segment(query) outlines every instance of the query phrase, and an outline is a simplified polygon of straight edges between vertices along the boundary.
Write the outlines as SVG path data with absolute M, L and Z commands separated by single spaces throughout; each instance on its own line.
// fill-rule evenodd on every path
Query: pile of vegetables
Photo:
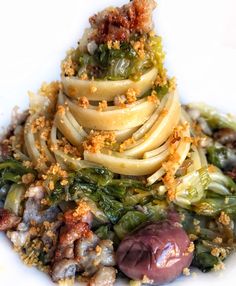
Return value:
M 162 48 L 161 38 L 156 36 L 142 35 L 134 35 L 130 42 L 122 42 L 117 45 L 119 47 L 109 46 L 109 43 L 96 44 L 95 42 L 89 43 L 85 50 L 81 50 L 80 46 L 69 55 L 71 57 L 75 70 L 75 75 L 80 77 L 85 73 L 89 78 L 113 80 L 120 80 L 127 79 L 138 80 L 140 76 L 149 70 L 153 67 L 157 67 L 160 73 L 163 71 L 164 67 L 163 68 L 164 54 Z M 138 50 L 134 48 L 135 44 L 134 43 L 142 40 L 142 46 L 144 44 L 142 56 L 140 56 Z

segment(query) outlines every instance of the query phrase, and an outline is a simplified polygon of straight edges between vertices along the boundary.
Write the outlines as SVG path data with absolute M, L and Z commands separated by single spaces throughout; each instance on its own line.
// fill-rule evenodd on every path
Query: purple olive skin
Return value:
M 187 234 L 179 224 L 170 220 L 165 220 L 158 222 L 149 222 L 139 228 L 129 235 L 125 237 L 119 246 L 116 255 L 117 264 L 122 272 L 128 277 L 134 280 L 141 280 L 145 277 L 154 282 L 151 284 L 159 285 L 173 281 L 176 278 L 182 273 L 183 269 L 190 266 L 193 258 L 193 253 L 188 251 L 190 245 L 190 241 Z

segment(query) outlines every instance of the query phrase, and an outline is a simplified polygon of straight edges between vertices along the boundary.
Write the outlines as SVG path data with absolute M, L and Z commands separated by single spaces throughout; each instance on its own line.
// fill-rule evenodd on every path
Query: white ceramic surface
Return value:
M 84 27 L 88 25 L 88 16 L 106 6 L 117 5 L 128 2 L 124 0 L 66 0 L 20 0 L 1 1 L 0 12 L 0 126 L 6 126 L 10 119 L 12 108 L 17 105 L 21 110 L 27 108 L 28 101 L 27 90 L 37 91 L 43 81 L 48 81 L 59 79 L 59 70 L 60 62 L 68 48 L 74 46 L 80 37 Z M 166 63 L 171 75 L 177 76 L 180 93 L 183 101 L 205 101 L 223 110 L 236 114 L 236 77 L 236 19 L 235 15 L 236 7 L 236 0 L 159 0 L 155 18 L 156 29 L 163 37 L 164 46 L 167 53 Z M 47 277 L 36 270 L 25 267 L 11 248 L 5 237 L 1 233 L 0 238 L 0 285 L 7 286 L 43 286 L 53 285 Z M 236 255 L 228 259 L 224 272 L 205 274 L 200 273 L 193 277 L 181 278 L 171 284 L 172 286 L 183 285 L 193 286 L 198 285 L 205 286 L 211 284 L 215 286 L 222 285 L 233 286 L 236 282 Z

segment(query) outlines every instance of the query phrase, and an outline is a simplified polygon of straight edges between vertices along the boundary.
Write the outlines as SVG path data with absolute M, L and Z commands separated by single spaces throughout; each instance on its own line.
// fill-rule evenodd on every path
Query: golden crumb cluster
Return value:
M 71 55 L 68 55 L 66 59 L 62 62 L 61 66 L 62 74 L 66 76 L 74 76 L 76 72 L 77 66 L 73 61 Z
M 115 41 L 109 40 L 107 43 L 108 49 L 112 49 L 119 50 L 120 48 L 120 41 L 116 40 Z
M 101 149 L 105 147 L 111 147 L 116 141 L 115 137 L 115 133 L 110 131 L 94 131 L 92 130 L 86 139 L 83 143 L 83 146 L 84 150 L 87 150 L 91 152 L 96 153 L 100 152 Z
M 175 127 L 170 138 L 170 143 L 169 148 L 170 154 L 168 160 L 162 164 L 162 166 L 165 170 L 166 174 L 163 179 L 163 181 L 168 191 L 168 197 L 171 202 L 175 199 L 175 192 L 177 184 L 175 177 L 176 167 L 180 158 L 180 153 L 179 155 L 177 151 L 178 143 L 182 140 L 186 140 L 186 137 L 184 137 L 183 132 L 190 126 L 186 123 L 176 126 Z
M 68 183 L 68 179 L 67 181 L 68 175 L 67 171 L 63 170 L 60 165 L 59 163 L 54 163 L 56 164 L 52 164 L 47 171 L 46 174 L 42 175 L 43 180 L 47 181 L 48 187 L 50 191 L 54 190 L 55 186 L 54 179 L 57 178 L 60 180 L 60 184 L 63 185 L 67 185 Z
M 224 212 L 222 211 L 219 218 L 219 222 L 223 224 L 223 225 L 227 225 L 226 226 L 230 224 L 231 220 L 229 216 Z
M 160 71 L 159 72 L 154 83 L 156 86 L 160 86 L 161 87 L 165 86 L 168 82 L 167 72 L 166 69 L 164 69 Z
M 145 40 L 146 42 L 145 38 L 141 37 L 143 38 L 141 38 L 137 41 L 131 41 L 131 44 L 136 52 L 138 54 L 139 58 L 143 60 L 145 57 Z
M 139 94 L 139 91 L 133 88 L 129 88 L 126 93 L 126 99 L 128 104 L 134 103 L 137 99 L 137 95 Z
M 103 101 L 99 102 L 98 107 L 98 111 L 100 111 L 101 112 L 106 110 L 108 106 L 107 103 L 107 101 L 105 100 L 101 100 Z
M 160 104 L 160 100 L 159 99 L 156 91 L 154 90 L 150 93 L 152 94 L 147 97 L 147 98 L 149 102 L 155 103 L 159 105 Z
M 89 101 L 87 97 L 85 96 L 83 96 L 79 98 L 78 101 L 79 106 L 83 108 L 88 108 L 89 104 Z
M 54 149 L 62 151 L 63 153 L 67 155 L 71 155 L 77 158 L 80 158 L 81 156 L 81 154 L 79 150 L 76 146 L 71 145 L 65 137 L 61 137 L 63 138 L 57 140 L 57 145 L 52 147 L 54 148 Z
M 41 116 L 37 118 L 32 122 L 31 128 L 32 132 L 32 133 L 36 133 L 44 129 L 45 128 L 47 128 L 51 126 L 50 122 L 45 116 Z
M 58 93 L 61 88 L 61 83 L 58 81 L 54 81 L 50 83 L 43 83 L 40 89 L 39 90 L 39 94 L 48 98 L 52 101 L 54 102 L 57 98 Z
M 80 200 L 77 205 L 76 209 L 74 210 L 73 215 L 75 217 L 79 220 L 83 218 L 90 210 L 90 208 L 86 202 L 87 201 L 81 200 Z
M 130 146 L 135 143 L 135 139 L 132 137 L 130 138 L 129 138 L 126 140 L 121 144 L 120 143 L 120 148 L 119 150 L 121 153 L 125 151 L 123 150 L 125 150 Z

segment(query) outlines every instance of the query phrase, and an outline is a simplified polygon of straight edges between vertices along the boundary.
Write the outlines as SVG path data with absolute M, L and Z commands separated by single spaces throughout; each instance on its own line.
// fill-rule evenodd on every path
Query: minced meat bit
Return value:
M 114 42 L 117 41 L 129 41 L 131 35 L 135 33 L 148 33 L 152 30 L 153 26 L 152 19 L 152 12 L 156 6 L 155 0 L 133 0 L 132 2 L 119 8 L 109 8 L 93 16 L 89 19 L 91 26 L 93 30 L 92 34 L 91 39 L 96 41 L 96 43 L 106 43 L 110 41 Z
M 13 228 L 17 226 L 21 220 L 21 218 L 20 218 L 13 213 L 6 209 L 0 208 L 0 231 L 5 231 Z

